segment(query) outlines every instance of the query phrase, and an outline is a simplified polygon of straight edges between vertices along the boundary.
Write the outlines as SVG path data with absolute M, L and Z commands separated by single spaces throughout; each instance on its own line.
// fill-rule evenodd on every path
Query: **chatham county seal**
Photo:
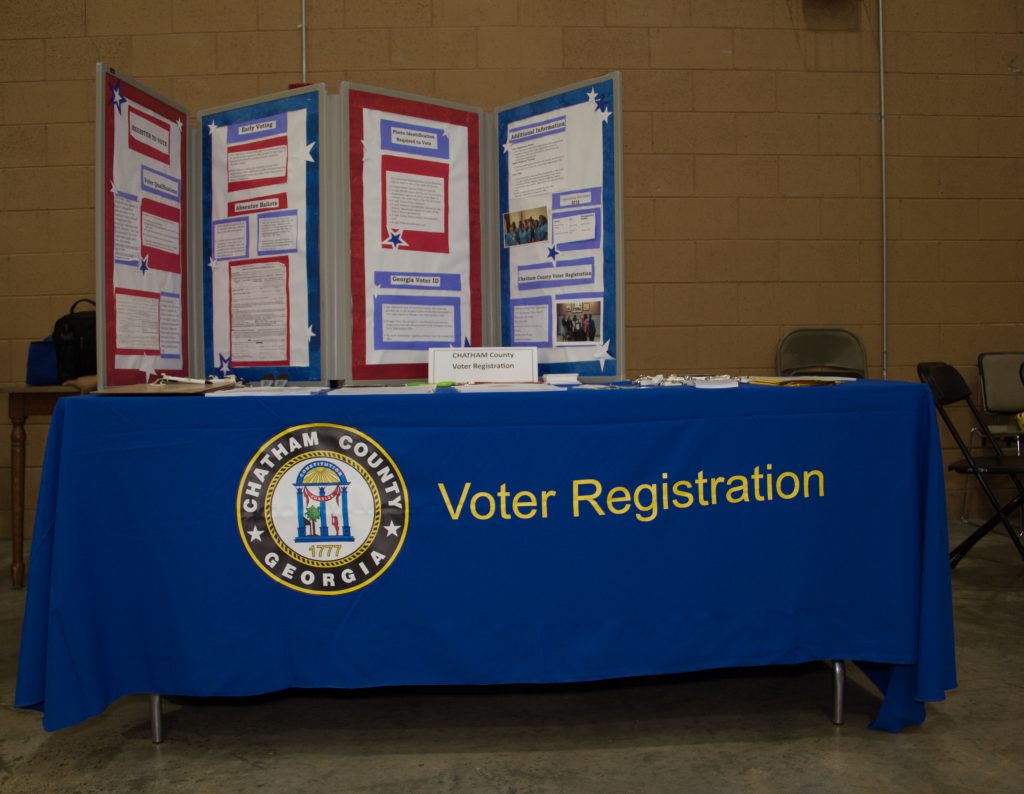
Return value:
M 407 532 L 409 510 L 407 488 L 395 463 L 378 443 L 357 429 L 333 424 L 320 423 L 290 427 L 263 444 L 247 465 L 239 485 L 237 500 L 238 529 L 245 548 L 258 567 L 273 580 L 294 590 L 317 595 L 341 595 L 369 585 L 389 567 L 401 549 Z

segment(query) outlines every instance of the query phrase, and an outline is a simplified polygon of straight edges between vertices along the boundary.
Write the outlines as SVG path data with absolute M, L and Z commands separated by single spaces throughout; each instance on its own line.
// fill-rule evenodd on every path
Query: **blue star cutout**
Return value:
M 122 88 L 122 84 L 120 80 L 118 80 L 117 84 L 111 88 L 112 93 L 111 100 L 111 104 L 116 108 L 119 115 L 121 114 L 122 106 L 127 100 L 121 95 Z
M 389 235 L 383 242 L 383 244 L 391 246 L 393 250 L 400 248 L 398 247 L 408 245 L 401 236 L 402 234 L 401 230 L 389 230 Z
M 557 250 L 555 246 L 551 246 L 548 250 L 548 257 L 552 259 L 556 258 L 559 252 Z
M 606 106 L 606 100 L 601 94 L 597 94 L 595 98 L 596 109 L 599 111 L 604 110 Z
M 141 258 L 139 263 L 139 267 L 140 273 L 144 274 L 149 270 L 148 261 L 148 255 Z
M 226 377 L 230 370 L 231 359 L 230 357 L 226 357 L 222 354 L 218 354 L 220 362 L 217 368 L 222 374 L 222 375 Z

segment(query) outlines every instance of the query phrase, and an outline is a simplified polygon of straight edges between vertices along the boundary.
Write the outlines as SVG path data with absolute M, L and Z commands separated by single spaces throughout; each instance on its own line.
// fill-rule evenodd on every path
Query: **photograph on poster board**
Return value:
M 539 350 L 541 372 L 570 372 L 592 376 L 615 376 L 620 340 L 616 340 L 618 301 L 618 235 L 615 225 L 617 198 L 616 148 L 614 114 L 616 80 L 605 78 L 498 110 L 499 204 L 503 242 L 500 257 L 502 343 L 508 345 L 535 345 Z M 587 293 L 567 295 L 566 288 L 585 288 Z
M 546 206 L 505 213 L 502 217 L 503 244 L 506 249 L 512 246 L 540 242 L 546 242 L 548 238 L 548 218 L 549 212 Z
M 599 344 L 603 341 L 601 331 L 601 297 L 563 300 L 556 300 L 557 344 Z
M 160 374 L 182 376 L 188 372 L 187 309 L 187 113 L 132 81 L 99 64 L 97 90 L 102 167 L 96 177 L 102 188 L 98 226 L 98 296 L 103 317 L 100 383 L 111 386 L 148 382 Z
M 269 376 L 294 382 L 321 382 L 325 376 L 321 365 L 320 142 L 321 87 L 293 92 L 202 113 L 203 261 L 204 366 L 207 375 L 235 374 L 254 381 Z
M 439 346 L 460 346 L 482 343 L 480 247 L 479 113 L 414 98 L 343 86 L 348 135 L 349 220 L 351 233 L 350 266 L 352 376 L 354 380 L 421 379 L 427 375 L 427 349 Z

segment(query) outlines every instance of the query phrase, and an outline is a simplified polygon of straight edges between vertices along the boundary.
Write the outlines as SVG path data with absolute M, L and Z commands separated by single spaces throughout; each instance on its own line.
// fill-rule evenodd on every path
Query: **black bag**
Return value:
M 89 299 L 80 299 L 72 305 L 70 312 L 57 320 L 54 327 L 53 340 L 56 354 L 57 380 L 60 383 L 86 375 L 95 375 L 97 371 L 96 354 L 96 310 L 75 311 L 79 304 L 87 303 L 95 307 L 95 302 Z

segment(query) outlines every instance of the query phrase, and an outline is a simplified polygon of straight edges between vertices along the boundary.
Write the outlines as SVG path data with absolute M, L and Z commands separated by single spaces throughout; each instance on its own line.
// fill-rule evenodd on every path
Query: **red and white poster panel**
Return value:
M 349 88 L 345 110 L 348 121 L 350 201 L 350 284 L 352 300 L 352 379 L 356 381 L 426 379 L 428 348 L 482 345 L 482 317 L 479 147 L 481 114 L 473 110 L 435 104 L 425 100 Z
M 112 386 L 150 382 L 160 374 L 186 375 L 188 371 L 187 262 L 187 112 L 160 99 L 128 79 L 102 67 L 98 71 L 99 82 L 102 159 L 102 220 L 99 226 L 102 285 L 98 289 L 103 320 L 101 385 Z

